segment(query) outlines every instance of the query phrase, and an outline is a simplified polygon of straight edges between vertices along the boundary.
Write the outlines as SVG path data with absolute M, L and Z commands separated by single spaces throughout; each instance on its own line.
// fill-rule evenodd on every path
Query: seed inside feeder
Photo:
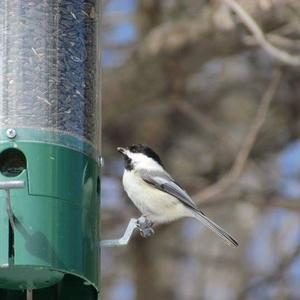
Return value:
M 0 120 L 0 128 L 14 127 L 20 127 L 55 130 L 81 137 L 93 144 L 96 145 L 96 125 L 98 113 L 95 100 L 97 83 L 95 79 L 97 70 L 96 47 L 96 23 L 95 16 L 96 0 L 47 0 L 33 1 L 8 0 L 10 1 L 0 1 Z

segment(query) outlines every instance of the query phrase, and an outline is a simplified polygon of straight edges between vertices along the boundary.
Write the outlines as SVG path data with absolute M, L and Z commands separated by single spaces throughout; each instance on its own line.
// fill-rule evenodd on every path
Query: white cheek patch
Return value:
M 132 161 L 135 166 L 135 167 L 139 168 L 139 167 L 144 168 L 148 168 L 159 167 L 160 169 L 160 165 L 157 162 L 141 153 L 133 153 L 129 151 L 128 151 L 127 155 Z
M 136 153 L 128 152 L 128 156 L 133 160 L 133 162 L 137 163 L 147 161 L 148 158 L 144 155 L 140 153 Z

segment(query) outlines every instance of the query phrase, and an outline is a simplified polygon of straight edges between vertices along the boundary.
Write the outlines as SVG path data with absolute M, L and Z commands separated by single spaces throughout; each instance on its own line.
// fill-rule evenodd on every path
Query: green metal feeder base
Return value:
M 53 285 L 59 282 L 63 279 L 64 273 L 39 267 L 31 266 L 9 266 L 11 267 L 4 268 L 4 267 L 0 268 L 0 287 L 4 287 L 7 289 L 16 289 L 16 287 L 19 289 L 32 289 L 46 287 Z
M 32 299 L 45 300 L 92 300 L 97 299 L 97 292 L 90 286 L 85 284 L 81 279 L 74 276 L 69 275 L 65 275 L 62 280 L 58 283 L 50 287 L 38 289 L 32 291 Z M 10 290 L 0 289 L 0 300 L 26 300 L 26 290 Z
M 49 132 L 42 142 L 31 141 L 24 138 L 30 134 L 25 130 L 17 130 L 17 136 L 12 141 L 0 132 L 0 182 L 15 180 L 24 181 L 24 188 L 10 190 L 10 199 L 14 222 L 12 228 L 5 200 L 5 192 L 0 190 L 0 299 L 18 299 L 16 295 L 22 295 L 24 289 L 35 289 L 34 294 L 42 293 L 47 288 L 61 294 L 68 288 L 64 285 L 78 286 L 74 290 L 84 291 L 88 295 L 80 298 L 73 294 L 71 298 L 65 296 L 61 298 L 33 298 L 36 299 L 96 299 L 98 279 L 99 259 L 99 242 L 98 225 L 99 203 L 99 185 L 98 166 L 95 159 L 74 148 L 45 141 L 49 138 Z M 66 137 L 74 144 L 84 143 L 73 137 Z M 61 136 L 58 132 L 55 137 L 55 141 L 63 140 L 66 136 Z M 1 293 L 5 295 L 15 294 L 14 298 L 6 297 L 1 297 Z M 34 135 L 43 136 L 43 132 L 39 132 Z M 82 149 L 87 148 L 84 144 Z M 19 291 L 9 291 L 10 289 Z

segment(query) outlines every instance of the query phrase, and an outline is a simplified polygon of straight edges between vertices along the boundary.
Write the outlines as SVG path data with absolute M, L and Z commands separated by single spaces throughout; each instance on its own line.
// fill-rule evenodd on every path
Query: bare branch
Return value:
M 292 55 L 276 47 L 269 42 L 266 38 L 262 30 L 251 16 L 234 0 L 220 0 L 225 3 L 239 16 L 241 20 L 244 24 L 252 33 L 256 40 L 259 45 L 267 52 L 272 56 L 278 60 L 286 64 L 294 66 L 300 66 L 300 56 Z
M 273 73 L 273 77 L 268 87 L 263 96 L 255 117 L 251 127 L 250 126 L 249 132 L 238 154 L 230 171 L 217 182 L 208 187 L 195 195 L 193 197 L 199 201 L 204 201 L 214 197 L 218 195 L 234 184 L 240 175 L 244 167 L 249 155 L 251 150 L 255 144 L 256 138 L 266 118 L 269 108 L 271 102 L 273 98 L 280 81 L 281 75 L 281 71 L 277 71 Z
M 284 36 L 277 35 L 272 33 L 267 33 L 269 34 L 266 34 L 267 39 L 276 46 L 288 49 L 295 51 L 300 49 L 300 40 L 295 40 L 288 38 Z M 257 46 L 258 44 L 257 40 L 252 36 L 245 36 L 243 39 L 246 45 L 253 46 Z
M 257 207 L 270 209 L 275 208 L 279 208 L 297 213 L 300 212 L 300 199 L 293 199 L 293 200 L 286 198 L 264 196 L 262 200 L 262 195 L 258 194 L 257 198 L 255 193 L 248 196 L 243 194 L 242 199 L 239 192 L 237 192 L 232 195 L 226 195 L 227 201 L 224 201 L 224 197 L 215 197 L 213 201 L 208 201 L 201 203 L 201 208 L 207 208 L 224 206 L 230 203 L 234 204 L 235 203 L 248 203 Z
M 259 207 L 278 208 L 280 208 L 296 212 L 300 212 L 300 200 L 296 199 L 294 200 L 283 198 L 275 197 L 274 199 L 273 197 L 269 198 L 265 198 L 265 200 L 261 201 L 262 200 L 257 200 L 257 198 L 252 197 L 249 199 L 245 199 L 245 201 Z

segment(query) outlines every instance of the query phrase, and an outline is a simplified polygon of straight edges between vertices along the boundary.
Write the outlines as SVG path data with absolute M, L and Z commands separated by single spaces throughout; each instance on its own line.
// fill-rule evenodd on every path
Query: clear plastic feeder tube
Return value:
M 97 149 L 99 130 L 98 80 L 100 53 L 98 49 L 99 34 L 97 28 L 97 0 L 0 0 L 0 129 L 15 128 L 25 129 L 35 133 L 33 139 L 40 139 L 43 134 L 36 134 L 36 132 L 46 132 L 47 138 L 51 139 L 55 135 L 71 136 L 87 143 Z M 58 143 L 69 143 L 67 139 L 61 138 Z

